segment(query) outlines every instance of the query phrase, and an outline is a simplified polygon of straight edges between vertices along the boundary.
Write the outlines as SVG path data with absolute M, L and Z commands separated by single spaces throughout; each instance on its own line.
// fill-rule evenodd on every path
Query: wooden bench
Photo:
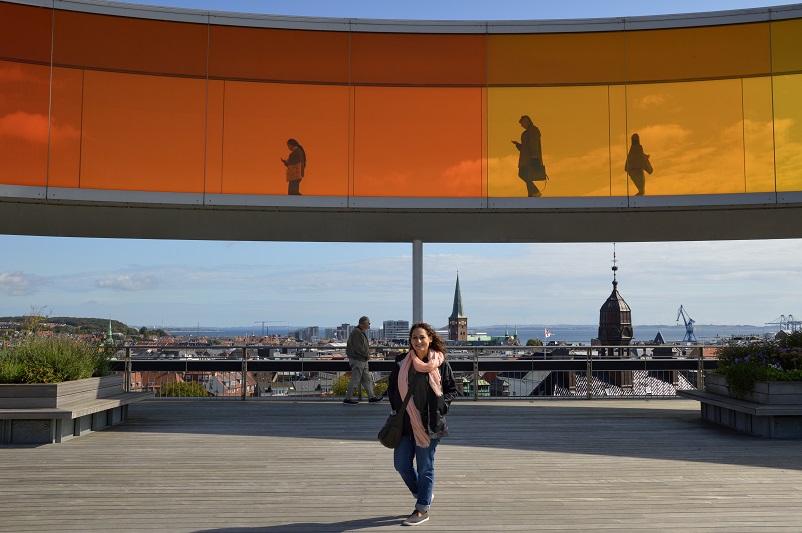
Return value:
M 765 404 L 734 398 L 728 396 L 693 390 L 678 390 L 677 394 L 681 397 L 701 401 L 701 417 L 705 420 L 740 431 L 769 438 L 802 438 L 802 404 Z
M 112 375 L 101 377 L 54 384 L 18 385 L 0 385 L 0 444 L 30 444 L 57 443 L 124 422 L 128 419 L 128 404 L 153 397 L 153 392 L 125 392 L 122 387 L 123 375 Z

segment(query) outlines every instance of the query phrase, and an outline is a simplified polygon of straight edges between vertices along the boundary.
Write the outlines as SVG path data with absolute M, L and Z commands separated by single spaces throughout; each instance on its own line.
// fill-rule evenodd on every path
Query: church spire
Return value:
M 458 273 L 457 274 L 456 285 L 455 289 L 453 305 L 452 312 L 450 319 L 466 318 L 463 312 L 463 308 Z

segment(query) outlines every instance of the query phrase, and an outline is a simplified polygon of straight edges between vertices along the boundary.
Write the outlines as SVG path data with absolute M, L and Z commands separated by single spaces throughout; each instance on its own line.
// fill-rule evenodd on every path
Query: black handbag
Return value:
M 391 413 L 383 426 L 378 433 L 378 440 L 386 447 L 392 449 L 397 448 L 402 436 L 404 415 L 408 403 L 410 399 L 420 373 L 416 372 L 404 400 L 402 406 L 399 411 Z

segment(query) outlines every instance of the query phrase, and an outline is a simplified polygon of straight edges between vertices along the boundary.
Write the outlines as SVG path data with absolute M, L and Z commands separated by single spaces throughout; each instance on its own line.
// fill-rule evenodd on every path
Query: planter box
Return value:
M 773 381 L 771 382 L 756 382 L 751 392 L 747 393 L 744 397 L 740 399 L 761 404 L 774 405 L 802 404 L 802 382 L 792 381 Z M 705 392 L 727 396 L 732 396 L 727 389 L 726 378 L 724 375 L 713 372 L 704 372 L 705 386 Z
M 128 404 L 151 397 L 153 393 L 130 393 L 123 390 L 123 375 L 111 375 L 52 384 L 0 384 L 0 444 L 30 444 L 55 443 L 124 422 L 128 417 Z

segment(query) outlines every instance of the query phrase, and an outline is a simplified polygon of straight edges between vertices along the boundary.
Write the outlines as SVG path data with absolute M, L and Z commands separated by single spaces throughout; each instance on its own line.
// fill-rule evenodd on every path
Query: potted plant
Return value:
M 106 344 L 94 345 L 83 341 L 66 338 L 36 336 L 24 340 L 17 345 L 0 348 L 0 384 L 37 384 L 58 383 L 108 375 L 110 371 L 109 359 L 113 353 L 113 348 Z
M 762 401 L 755 398 L 755 388 L 757 384 L 766 384 L 761 391 L 757 391 L 757 397 L 771 392 L 770 384 L 776 382 L 798 382 L 799 388 L 802 392 L 802 331 L 797 331 L 789 334 L 781 333 L 775 339 L 757 341 L 746 344 L 730 344 L 719 350 L 719 361 L 715 372 L 723 377 L 724 383 L 714 375 L 706 378 L 707 392 L 722 393 L 721 387 L 725 386 L 730 395 L 739 398 L 743 398 L 762 403 L 780 403 L 773 401 Z M 789 383 L 781 388 L 787 390 L 793 385 Z

